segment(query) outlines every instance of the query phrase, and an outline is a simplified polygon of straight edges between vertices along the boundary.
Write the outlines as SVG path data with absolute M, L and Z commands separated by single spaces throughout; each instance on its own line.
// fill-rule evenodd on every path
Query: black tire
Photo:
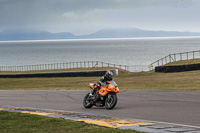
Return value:
M 83 106 L 86 108 L 90 108 L 94 105 L 90 102 L 92 101 L 87 100 L 89 99 L 89 94 L 91 93 L 86 94 L 86 96 L 84 98 L 83 102 Z
M 105 102 L 105 108 L 108 109 L 113 109 L 117 103 L 117 97 L 115 93 L 112 93 L 108 94 L 108 95 Z

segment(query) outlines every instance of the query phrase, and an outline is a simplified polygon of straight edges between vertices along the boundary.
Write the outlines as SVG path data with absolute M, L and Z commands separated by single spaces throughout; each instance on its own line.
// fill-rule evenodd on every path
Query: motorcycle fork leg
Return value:
M 100 96 L 99 92 L 95 94 L 95 97 L 94 102 L 97 102 Z

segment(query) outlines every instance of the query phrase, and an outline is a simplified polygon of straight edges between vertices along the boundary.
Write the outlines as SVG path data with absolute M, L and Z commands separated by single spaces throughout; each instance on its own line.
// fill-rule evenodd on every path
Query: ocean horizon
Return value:
M 16 40 L 0 41 L 1 42 L 32 42 L 37 41 L 35 42 L 40 41 L 76 41 L 81 40 L 79 41 L 86 40 L 126 40 L 131 39 L 129 40 L 140 39 L 182 39 L 180 38 L 184 39 L 183 38 L 187 39 L 188 37 L 188 39 L 191 38 L 200 38 L 200 36 L 175 36 L 171 37 L 139 37 L 123 38 L 94 38 L 78 39 L 55 39 L 39 40 Z

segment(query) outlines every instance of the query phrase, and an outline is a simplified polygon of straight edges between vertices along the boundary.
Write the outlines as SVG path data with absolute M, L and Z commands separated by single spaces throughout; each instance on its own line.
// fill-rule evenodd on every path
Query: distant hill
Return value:
M 200 33 L 183 32 L 169 31 L 155 31 L 145 30 L 134 28 L 127 28 L 123 29 L 103 29 L 91 34 L 80 36 L 80 38 L 123 38 L 146 37 L 167 37 L 184 36 L 200 36 Z
M 20 30 L 8 30 L 0 32 L 0 41 L 18 40 L 40 40 L 57 39 L 72 39 L 76 37 L 71 33 L 69 32 L 57 33 L 52 33 L 44 31 L 40 31 L 34 30 L 36 31 L 30 30 L 31 31 L 22 30 L 18 31 Z
M 125 28 L 121 29 L 103 29 L 91 34 L 85 35 L 76 36 L 69 32 L 57 33 L 51 33 L 46 31 L 32 30 L 8 30 L 0 32 L 0 41 L 5 41 L 24 40 L 42 40 L 61 39 L 80 39 L 99 38 L 125 38 L 144 37 L 166 37 L 185 36 L 200 36 L 200 33 L 185 32 L 167 31 L 155 31 L 145 30 L 134 28 Z

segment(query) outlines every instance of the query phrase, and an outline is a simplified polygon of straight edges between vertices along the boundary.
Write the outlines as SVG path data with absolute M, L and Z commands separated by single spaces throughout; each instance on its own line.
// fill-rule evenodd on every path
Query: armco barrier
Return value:
M 98 70 L 94 71 L 78 71 L 64 72 L 60 72 L 44 73 L 33 73 L 17 74 L 0 74 L 0 78 L 27 78 L 42 77 L 88 77 L 99 76 L 103 76 L 105 74 L 106 70 Z M 114 69 L 116 70 L 111 70 L 114 74 L 116 77 L 118 74 L 118 69 Z
M 155 67 L 155 72 L 162 72 L 166 73 L 175 72 L 182 72 L 187 71 L 200 70 L 200 64 L 190 64 L 188 65 L 183 65 L 169 66 L 161 66 Z

